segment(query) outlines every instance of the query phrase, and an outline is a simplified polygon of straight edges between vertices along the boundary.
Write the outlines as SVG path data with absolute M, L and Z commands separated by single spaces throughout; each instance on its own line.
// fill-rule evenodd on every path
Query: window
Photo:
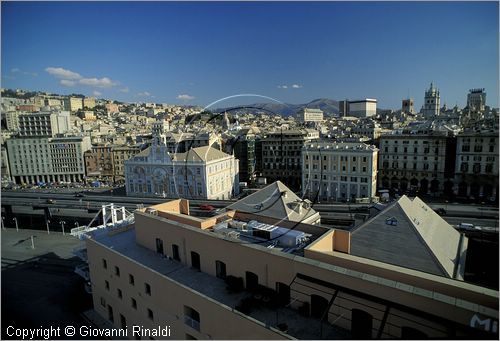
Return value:
M 106 259 L 102 259 L 102 265 L 104 269 L 107 269 L 107 263 Z
M 145 293 L 150 296 L 151 296 L 151 288 L 150 284 L 146 283 L 145 284 Z
M 200 314 L 194 309 L 188 306 L 184 306 L 184 320 L 185 324 L 196 330 L 200 331 Z
M 197 252 L 193 251 L 191 251 L 191 260 L 192 266 L 194 269 L 201 270 L 201 265 L 200 256 Z
M 462 147 L 462 151 L 465 152 L 469 152 L 470 150 L 470 146 L 468 145 L 463 145 Z
M 148 308 L 147 310 L 148 312 L 148 318 L 153 321 L 154 321 L 154 315 L 152 310 Z
M 474 150 L 474 152 L 482 152 L 482 145 L 475 145 Z
M 134 285 L 135 285 L 135 279 L 133 275 L 131 274 L 129 274 L 129 284 Z
M 216 263 L 216 275 L 218 278 L 222 278 L 222 279 L 226 278 L 226 265 L 224 262 L 217 260 Z
M 137 309 L 137 301 L 133 298 L 131 298 L 131 305 L 133 309 Z
M 494 145 L 490 145 L 489 148 L 489 152 L 494 152 L 495 145 L 494 147 Z
M 464 162 L 461 165 L 460 170 L 463 172 L 467 172 L 468 170 L 468 163 Z
M 481 172 L 481 164 L 477 163 L 476 162 L 473 166 L 473 172 L 476 173 L 476 174 Z
M 120 270 L 118 266 L 115 266 L 115 275 L 119 277 L 120 277 Z
M 120 318 L 121 328 L 123 329 L 127 329 L 126 318 L 121 314 L 120 313 Z
M 109 281 L 105 280 L 105 289 L 109 291 L 110 288 Z
M 175 244 L 173 244 L 172 247 L 172 256 L 174 260 L 179 261 L 180 261 L 180 259 L 179 246 Z
M 391 217 L 391 218 L 386 219 L 386 225 L 397 226 L 398 222 L 396 218 L 395 217 Z
M 122 291 L 121 289 L 117 289 L 117 294 L 118 298 L 122 299 L 123 298 Z

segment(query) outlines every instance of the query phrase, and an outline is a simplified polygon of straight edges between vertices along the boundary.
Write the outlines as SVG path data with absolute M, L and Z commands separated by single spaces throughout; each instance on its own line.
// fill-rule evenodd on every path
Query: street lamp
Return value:
M 15 223 L 16 227 L 16 231 L 19 232 L 18 226 L 18 222 L 16 217 L 13 217 L 13 219 Z
M 5 218 L 3 215 L 1 218 L 2 229 L 6 230 L 4 229 L 6 229 L 4 224 L 4 220 Z
M 65 221 L 61 221 L 60 223 L 62 228 L 62 232 L 64 236 L 65 234 L 64 226 L 66 222 Z

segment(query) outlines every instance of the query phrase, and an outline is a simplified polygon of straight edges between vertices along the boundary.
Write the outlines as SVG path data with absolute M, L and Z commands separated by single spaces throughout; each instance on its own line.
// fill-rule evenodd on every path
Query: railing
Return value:
M 81 265 L 76 267 L 74 271 L 75 273 L 79 275 L 87 281 L 89 281 L 90 280 L 89 269 L 87 264 L 83 265 Z
M 185 324 L 196 330 L 200 331 L 200 322 L 196 320 L 195 320 L 189 316 L 185 315 L 184 318 L 184 320 Z

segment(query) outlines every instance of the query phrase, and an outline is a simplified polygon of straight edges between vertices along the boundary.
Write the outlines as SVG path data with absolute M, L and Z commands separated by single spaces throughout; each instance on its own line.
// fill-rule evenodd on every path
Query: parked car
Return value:
M 51 199 L 47 199 L 46 202 L 47 204 L 51 204 L 55 203 L 55 200 Z
M 199 207 L 201 210 L 210 211 L 214 210 L 215 208 L 212 206 L 208 204 L 201 204 Z
M 457 225 L 457 227 L 459 230 L 476 231 L 481 231 L 482 229 L 482 228 L 473 224 L 469 223 L 461 223 Z

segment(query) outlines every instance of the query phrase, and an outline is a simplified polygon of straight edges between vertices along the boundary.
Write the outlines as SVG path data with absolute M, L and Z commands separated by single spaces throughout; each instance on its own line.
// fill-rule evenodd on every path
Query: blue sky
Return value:
M 219 2 L 215 3 L 179 2 L 2 2 L 1 45 L 2 87 L 42 90 L 64 94 L 77 93 L 127 101 L 150 101 L 204 106 L 220 98 L 240 93 L 253 93 L 267 96 L 289 103 L 305 103 L 317 98 L 346 99 L 377 98 L 382 108 L 399 108 L 403 99 L 409 95 L 414 98 L 417 110 L 422 105 L 424 92 L 432 80 L 440 88 L 442 104 L 465 106 L 468 88 L 485 87 L 487 92 L 487 104 L 498 107 L 498 2 L 492 2 L 267 2 Z M 263 101 L 258 98 L 239 98 L 220 106 Z

